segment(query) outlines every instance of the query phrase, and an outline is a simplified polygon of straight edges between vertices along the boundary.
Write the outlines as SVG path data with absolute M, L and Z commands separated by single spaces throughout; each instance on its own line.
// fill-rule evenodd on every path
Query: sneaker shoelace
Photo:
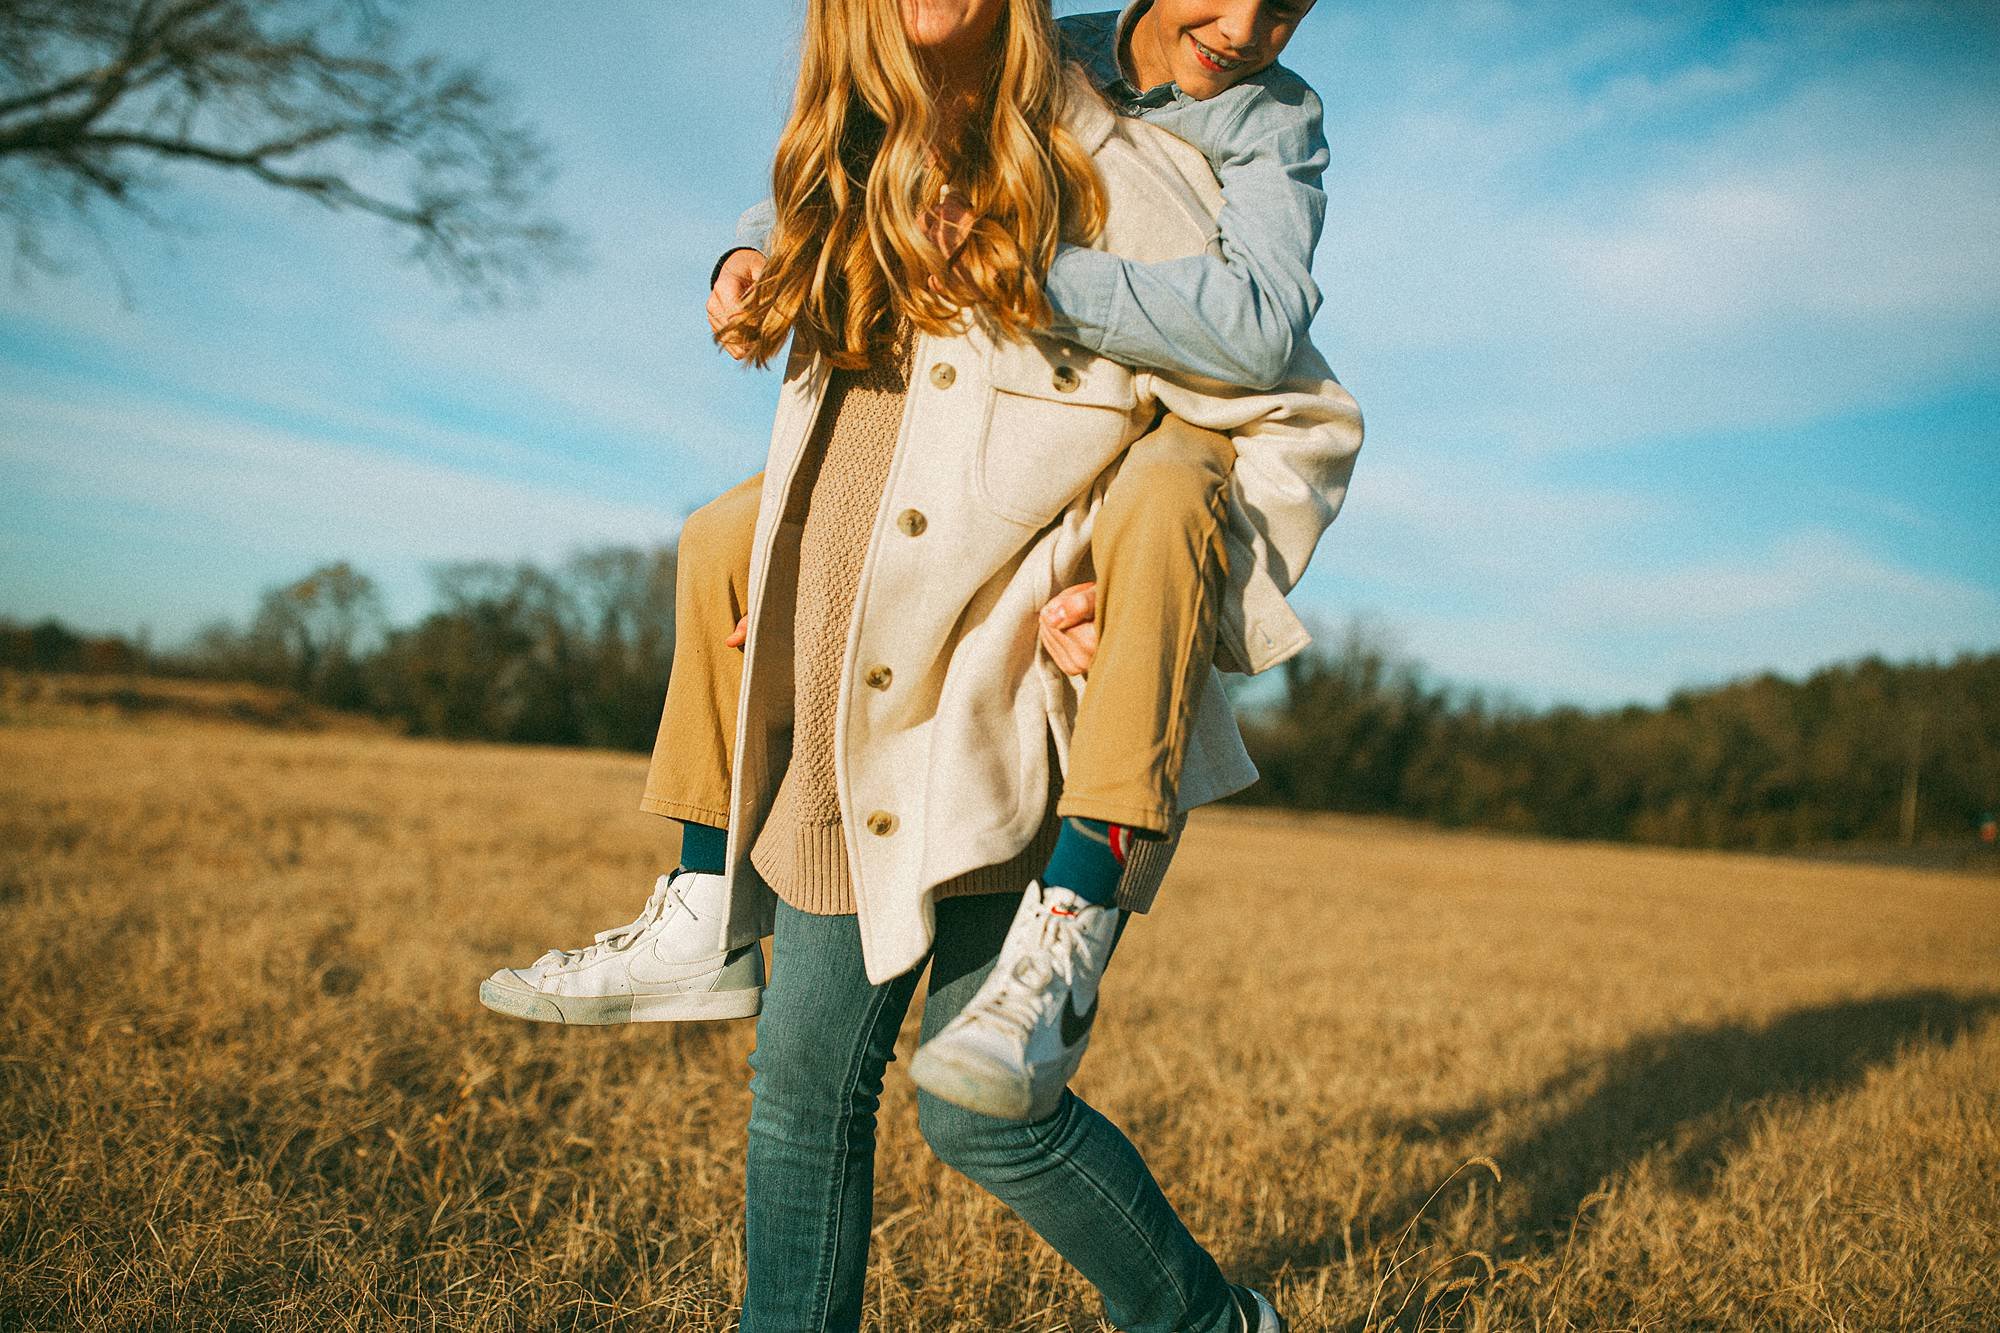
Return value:
M 1011 970 L 1011 979 L 1015 984 L 998 988 L 990 995 L 979 1016 L 1000 1023 L 1022 1042 L 1027 1042 L 1047 1011 L 1049 996 L 1046 987 L 1054 972 L 1047 960 L 1037 954 L 1019 958 Z
M 996 988 L 982 1007 L 982 1013 L 1013 1031 L 1024 1042 L 1030 1039 L 1036 1026 L 1041 1023 L 1055 998 L 1047 984 L 1059 974 L 1067 985 L 1073 985 L 1083 932 L 1077 917 L 1041 910 L 1038 933 L 1032 951 L 1017 959 L 1008 974 L 1012 984 Z
M 680 890 L 675 885 L 676 875 L 661 875 L 640 914 L 632 922 L 596 933 L 593 943 L 578 948 L 549 950 L 537 961 L 537 965 L 558 970 L 565 970 L 596 961 L 610 953 L 625 949 L 645 930 L 676 907 L 685 907 Z

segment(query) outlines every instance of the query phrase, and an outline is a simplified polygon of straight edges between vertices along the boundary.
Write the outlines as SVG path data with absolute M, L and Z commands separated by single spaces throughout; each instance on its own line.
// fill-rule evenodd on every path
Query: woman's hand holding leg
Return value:
M 1069 676 L 1086 675 L 1094 659 L 1098 640 L 1096 620 L 1097 602 L 1095 582 L 1087 582 L 1069 586 L 1042 607 L 1038 622 L 1038 632 L 1041 643 L 1053 662 Z

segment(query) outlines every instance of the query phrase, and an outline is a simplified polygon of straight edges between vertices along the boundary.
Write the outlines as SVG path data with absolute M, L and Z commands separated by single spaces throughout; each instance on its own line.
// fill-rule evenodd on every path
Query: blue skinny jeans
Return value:
M 774 935 L 774 968 L 756 1030 L 747 1159 L 747 1292 L 740 1333 L 816 1333 L 859 1328 L 872 1215 L 876 1116 L 886 1065 L 922 968 L 875 987 L 865 980 L 856 917 L 811 915 L 779 904 Z M 968 1112 L 919 1092 L 919 1128 L 936 1155 L 1005 1202 L 1099 1290 L 1108 1320 L 1128 1333 L 1231 1333 L 1235 1307 L 1223 1275 L 1170 1206 L 1134 1146 L 1116 1127 L 1070 1092 L 1048 1118 L 1023 1125 Z M 990 971 L 1019 900 L 1010 892 L 940 901 L 922 1033 L 928 1039 L 965 1005 Z

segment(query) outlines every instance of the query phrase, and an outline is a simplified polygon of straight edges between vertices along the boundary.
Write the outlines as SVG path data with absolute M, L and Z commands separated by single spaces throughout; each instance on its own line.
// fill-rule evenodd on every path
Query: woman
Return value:
M 1195 424 L 1235 434 L 1243 520 L 1222 632 L 1226 653 L 1255 670 L 1295 650 L 1303 635 L 1282 597 L 1329 517 L 1326 500 L 1359 438 L 1352 401 L 1325 375 L 1259 395 L 1191 389 L 1031 335 L 1048 317 L 1038 280 L 1063 237 L 1147 259 L 1194 252 L 1207 243 L 1220 196 L 1200 154 L 1156 131 L 1119 121 L 1060 72 L 1044 0 L 811 0 L 796 106 L 778 149 L 770 261 L 740 316 L 723 330 L 762 361 L 793 340 L 758 512 L 729 826 L 729 946 L 773 934 L 776 965 L 758 1027 L 748 1159 L 746 1330 L 852 1328 L 859 1322 L 871 1214 L 875 1109 L 896 1033 L 928 956 L 927 1039 L 961 1008 L 993 965 L 1050 816 L 1051 743 L 1061 757 L 1075 703 L 1067 678 L 1037 653 L 1034 611 L 1082 573 L 1096 504 L 1124 449 L 1166 407 Z M 939 1155 L 1003 1199 L 1100 1289 L 1112 1321 L 1129 1330 L 1279 1329 L 1264 1299 L 1230 1285 L 1173 1212 L 1128 1140 L 1071 1093 L 1047 1117 L 1020 1125 L 921 1098 L 920 1125 Z M 1182 808 L 1218 798 L 1255 777 L 1211 671 L 1182 773 Z M 1119 902 L 1144 910 L 1171 843 L 1130 874 Z M 833 837 L 802 843 L 802 807 L 834 810 Z

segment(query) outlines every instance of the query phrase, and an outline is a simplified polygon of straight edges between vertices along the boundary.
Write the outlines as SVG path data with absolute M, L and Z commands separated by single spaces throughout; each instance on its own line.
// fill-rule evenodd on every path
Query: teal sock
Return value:
M 726 864 L 727 830 L 685 821 L 676 821 L 682 823 L 682 840 L 680 858 L 680 867 L 695 873 L 720 874 L 724 872 Z
M 1124 869 L 1125 853 L 1133 835 L 1128 827 L 1091 819 L 1065 817 L 1041 883 L 1064 888 L 1099 906 L 1113 904 Z

